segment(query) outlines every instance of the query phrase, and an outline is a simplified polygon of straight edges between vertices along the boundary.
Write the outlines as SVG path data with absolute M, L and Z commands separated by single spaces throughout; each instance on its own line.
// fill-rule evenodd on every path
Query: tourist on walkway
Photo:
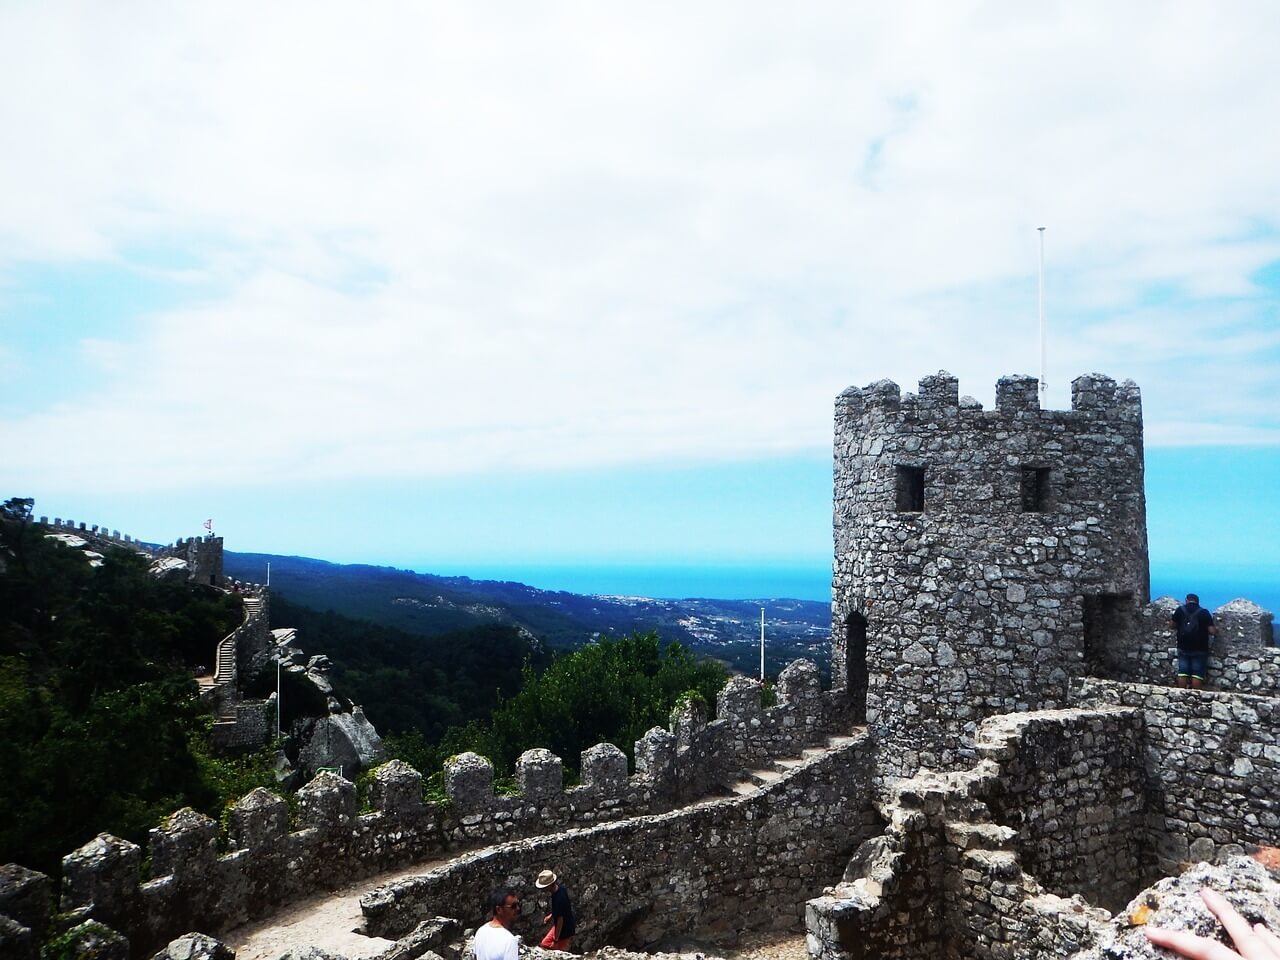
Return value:
M 518 942 L 509 930 L 521 913 L 520 899 L 514 890 L 509 888 L 498 888 L 492 892 L 487 903 L 490 920 L 477 929 L 474 938 L 474 951 L 476 960 L 518 960 Z
M 1209 612 L 1200 606 L 1198 595 L 1191 593 L 1186 596 L 1186 602 L 1177 608 L 1172 617 L 1172 623 L 1175 631 L 1177 647 L 1177 686 L 1184 688 L 1201 689 L 1207 678 L 1210 635 L 1216 635 L 1217 629 Z
M 559 881 L 557 874 L 550 870 L 544 870 L 538 875 L 536 886 L 539 890 L 550 891 L 550 911 L 542 920 L 551 926 L 539 945 L 543 948 L 568 952 L 576 927 L 576 923 L 568 891 Z

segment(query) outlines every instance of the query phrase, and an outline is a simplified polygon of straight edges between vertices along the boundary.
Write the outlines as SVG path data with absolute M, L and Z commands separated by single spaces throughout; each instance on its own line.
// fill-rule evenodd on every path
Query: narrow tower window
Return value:
M 1050 510 L 1050 468 L 1034 467 L 1024 467 L 1021 471 L 1021 494 L 1022 512 L 1027 513 L 1035 513 L 1046 512 Z
M 851 703 L 855 722 L 865 722 L 869 672 L 867 661 L 867 632 L 868 622 L 864 616 L 855 611 L 850 613 L 845 622 L 846 662 L 846 686 Z
M 924 508 L 925 482 L 925 471 L 923 467 L 898 465 L 896 479 L 896 495 L 897 511 L 902 512 L 922 512 Z

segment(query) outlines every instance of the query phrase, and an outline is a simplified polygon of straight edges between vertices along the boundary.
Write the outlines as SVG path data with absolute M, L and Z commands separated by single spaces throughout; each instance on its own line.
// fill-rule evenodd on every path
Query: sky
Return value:
M 1036 227 L 1046 225 L 1047 406 L 1068 407 L 1070 378 L 1095 369 L 1143 387 L 1153 568 L 1175 579 L 1246 572 L 1263 586 L 1279 582 L 1280 302 L 1280 7 L 1272 3 L 776 4 L 37 4 L 0 4 L 0 494 L 36 496 L 38 513 L 87 519 L 160 541 L 195 533 L 210 515 L 230 547 L 459 572 L 671 566 L 820 571 L 829 564 L 831 401 L 842 388 L 890 376 L 907 387 L 940 368 L 960 376 L 962 391 L 990 404 L 1000 374 L 1038 372 Z

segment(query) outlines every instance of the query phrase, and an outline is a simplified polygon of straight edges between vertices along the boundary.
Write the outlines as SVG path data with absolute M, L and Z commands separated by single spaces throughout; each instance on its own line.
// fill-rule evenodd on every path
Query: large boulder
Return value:
M 299 763 L 309 775 L 323 767 L 341 768 L 345 775 L 354 776 L 356 772 L 375 766 L 385 758 L 385 751 L 379 734 L 365 716 L 361 708 L 357 705 L 350 713 L 335 713 L 315 720 L 307 725 L 301 736 L 302 743 L 299 753 Z
M 152 563 L 149 571 L 152 576 L 158 579 L 186 580 L 189 575 L 189 566 L 186 561 L 175 557 L 162 557 Z
M 1074 960 L 1160 960 L 1171 955 L 1147 941 L 1143 928 L 1148 925 L 1173 930 L 1182 930 L 1226 944 L 1230 941 L 1218 920 L 1212 915 L 1199 895 L 1200 888 L 1208 887 L 1223 893 L 1241 913 L 1253 921 L 1261 921 L 1272 931 L 1280 930 L 1280 882 L 1262 863 L 1249 857 L 1235 856 L 1220 864 L 1197 863 L 1177 877 L 1165 878 L 1137 895 L 1101 934 L 1097 945 L 1073 955 Z

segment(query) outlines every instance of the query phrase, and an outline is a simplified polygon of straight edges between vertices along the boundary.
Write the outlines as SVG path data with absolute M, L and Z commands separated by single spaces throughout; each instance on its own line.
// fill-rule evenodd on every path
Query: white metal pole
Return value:
M 266 586 L 269 587 L 270 585 L 270 580 L 271 566 L 269 560 L 267 563 L 267 567 Z
M 1044 250 L 1045 226 L 1037 227 L 1039 235 L 1039 267 L 1038 300 L 1040 348 L 1040 382 L 1039 387 L 1041 394 L 1047 389 L 1046 369 L 1046 331 L 1044 309 Z
M 761 609 L 760 630 L 760 679 L 763 684 L 765 678 L 765 609 L 762 605 Z

